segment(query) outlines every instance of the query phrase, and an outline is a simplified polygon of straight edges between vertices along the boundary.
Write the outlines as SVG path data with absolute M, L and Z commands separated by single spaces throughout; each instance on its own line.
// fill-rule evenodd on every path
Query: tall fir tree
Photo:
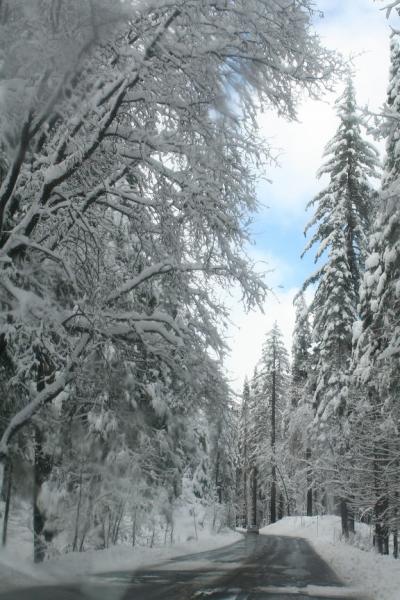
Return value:
M 300 498 L 303 505 L 304 491 L 304 482 L 306 491 L 305 496 L 306 510 L 308 517 L 313 515 L 313 476 L 311 444 L 309 438 L 309 431 L 312 421 L 313 368 L 312 343 L 312 335 L 308 309 L 303 293 L 299 293 L 294 302 L 296 314 L 293 335 L 290 392 L 291 401 L 288 410 L 287 420 L 288 424 L 287 451 L 290 474 L 290 479 L 294 482 L 293 489 L 294 501 L 296 505 Z
M 374 486 L 365 481 L 360 482 L 360 497 L 373 505 L 375 525 L 375 539 L 378 551 L 382 553 L 389 553 L 389 536 L 392 529 L 394 553 L 398 557 L 398 549 L 400 469 L 400 441 L 397 424 L 400 417 L 399 403 L 400 333 L 399 319 L 400 309 L 400 150 L 398 141 L 400 136 L 400 35 L 395 31 L 391 38 L 391 63 L 385 122 L 382 130 L 386 138 L 386 154 L 379 206 L 375 226 L 371 236 L 369 254 L 366 264 L 366 270 L 360 295 L 360 322 L 356 328 L 355 379 L 356 383 L 357 413 L 354 418 L 354 434 L 364 462 L 363 469 L 373 476 Z
M 238 448 L 239 463 L 237 471 L 237 495 L 238 525 L 242 527 L 247 527 L 248 520 L 249 479 L 249 420 L 250 388 L 247 377 L 244 382 L 240 414 Z
M 314 283 L 318 286 L 310 309 L 314 315 L 313 336 L 317 346 L 317 382 L 314 400 L 318 418 L 324 421 L 332 414 L 344 414 L 346 402 L 347 374 L 352 344 L 352 327 L 356 316 L 357 296 L 366 250 L 368 232 L 376 201 L 376 192 L 368 180 L 378 175 L 378 152 L 362 135 L 361 130 L 363 123 L 362 117 L 358 114 L 353 83 L 349 76 L 344 92 L 337 101 L 337 112 L 339 119 L 339 126 L 333 138 L 326 147 L 325 154 L 327 159 L 317 176 L 329 175 L 328 185 L 308 204 L 315 207 L 315 213 L 305 231 L 316 227 L 305 251 L 318 244 L 315 261 L 326 255 L 326 260 L 320 269 L 306 281 L 304 287 Z
M 259 467 L 259 477 L 262 493 L 266 499 L 269 495 L 270 522 L 276 522 L 278 515 L 278 504 L 282 508 L 284 495 L 283 482 L 283 474 L 279 464 L 281 453 L 283 417 L 288 398 L 289 368 L 289 361 L 282 334 L 276 322 L 267 335 L 262 350 L 262 354 L 258 369 L 259 388 L 260 396 L 257 403 L 258 411 L 251 419 L 257 423 L 260 433 L 257 446 L 257 463 Z M 265 457 L 270 457 L 266 464 Z M 280 508 L 279 513 L 283 512 Z
M 247 457 L 247 479 L 248 501 L 247 507 L 248 515 L 247 524 L 248 528 L 256 528 L 264 520 L 265 514 L 265 492 L 259 478 L 260 458 L 262 454 L 261 445 L 268 435 L 268 406 L 263 391 L 263 384 L 259 370 L 257 366 L 254 370 L 253 376 L 250 383 L 250 390 L 248 405 L 248 434 Z M 258 498 L 262 501 L 257 502 Z
M 300 293 L 294 302 L 295 308 L 295 324 L 293 332 L 292 354 L 291 375 L 291 403 L 293 408 L 297 407 L 305 401 L 304 397 L 306 384 L 309 378 L 311 366 L 311 357 L 312 337 L 311 328 L 309 320 L 309 313 L 303 293 Z
M 326 161 L 318 173 L 329 177 L 328 185 L 310 202 L 309 206 L 315 206 L 315 212 L 305 231 L 314 230 L 305 252 L 318 243 L 315 261 L 327 257 L 320 269 L 305 282 L 304 288 L 311 284 L 317 285 L 311 308 L 313 315 L 313 339 L 316 345 L 316 377 L 314 397 L 315 421 L 318 427 L 322 444 L 337 449 L 329 453 L 335 480 L 343 480 L 340 487 L 349 488 L 343 479 L 342 458 L 346 451 L 346 421 L 349 410 L 348 399 L 349 370 L 351 357 L 353 324 L 357 315 L 357 299 L 366 252 L 368 235 L 376 204 L 376 193 L 369 180 L 378 176 L 378 152 L 362 135 L 363 118 L 357 110 L 353 81 L 349 74 L 343 93 L 336 102 L 339 126 L 333 138 L 326 146 L 325 153 Z M 348 536 L 349 522 L 347 515 L 347 490 L 336 490 L 341 499 L 343 533 Z

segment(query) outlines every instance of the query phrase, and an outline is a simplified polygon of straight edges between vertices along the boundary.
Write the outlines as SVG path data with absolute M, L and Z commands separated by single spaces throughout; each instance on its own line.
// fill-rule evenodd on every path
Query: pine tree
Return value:
M 339 126 L 333 138 L 326 146 L 324 155 L 327 159 L 318 172 L 318 178 L 326 174 L 329 178 L 329 184 L 307 205 L 316 207 L 314 216 L 306 227 L 305 233 L 316 225 L 315 231 L 306 247 L 305 252 L 315 244 L 319 244 L 315 258 L 316 262 L 327 251 L 335 245 L 335 236 L 340 228 L 346 258 L 356 292 L 357 292 L 363 271 L 367 246 L 367 237 L 375 214 L 376 194 L 369 180 L 378 176 L 378 153 L 374 146 L 362 137 L 363 118 L 357 111 L 354 86 L 349 74 L 344 92 L 338 99 L 336 103 Z M 318 273 L 315 277 L 319 278 L 322 274 Z
M 306 508 L 307 516 L 312 516 L 313 510 L 313 474 L 311 445 L 309 439 L 309 430 L 312 420 L 311 404 L 313 375 L 312 370 L 313 366 L 312 357 L 312 336 L 308 310 L 303 293 L 299 293 L 294 302 L 296 311 L 295 324 L 293 334 L 290 390 L 291 398 L 287 419 L 288 424 L 287 451 L 289 459 L 290 479 L 294 481 L 294 497 L 303 496 L 304 484 L 304 475 L 306 482 Z M 298 482 L 302 490 L 296 489 Z
M 238 482 L 237 483 L 238 494 L 238 498 L 237 502 L 239 515 L 239 523 L 241 527 L 247 527 L 248 519 L 249 480 L 249 419 L 250 397 L 250 385 L 246 377 L 243 388 L 240 416 L 239 437 L 238 443 L 239 449 Z
M 329 177 L 328 185 L 308 204 L 315 207 L 315 214 L 305 230 L 316 227 L 305 251 L 318 243 L 315 260 L 326 257 L 324 264 L 304 285 L 317 284 L 315 295 L 311 305 L 313 316 L 313 339 L 316 344 L 316 386 L 314 396 L 314 405 L 318 427 L 322 432 L 320 438 L 325 445 L 325 438 L 329 435 L 331 448 L 336 448 L 335 456 L 329 453 L 337 477 L 342 477 L 341 459 L 346 449 L 346 419 L 349 411 L 348 398 L 349 371 L 352 348 L 353 324 L 357 315 L 357 300 L 371 220 L 375 212 L 376 194 L 368 179 L 377 176 L 378 154 L 374 147 L 362 137 L 363 120 L 357 111 L 353 82 L 349 75 L 344 92 L 336 103 L 339 126 L 333 138 L 326 147 L 325 154 L 327 159 L 317 175 Z M 341 496 L 343 534 L 348 535 L 347 500 L 348 492 L 339 492 Z
M 225 345 L 218 327 L 228 312 L 215 298 L 213 282 L 229 287 L 239 283 L 246 305 L 262 304 L 266 286 L 242 252 L 250 233 L 247 223 L 256 203 L 253 166 L 259 168 L 270 156 L 252 124 L 258 103 L 267 104 L 289 118 L 294 118 L 299 87 L 317 95 L 337 64 L 336 56 L 324 50 L 311 30 L 312 1 L 285 7 L 271 0 L 235 0 L 234 4 L 203 0 L 150 2 L 15 0 L 0 3 L 1 92 L 0 97 L 0 389 L 5 389 L 9 400 L 1 413 L 0 474 L 26 424 L 34 422 L 41 427 L 36 443 L 37 540 L 55 533 L 46 516 L 42 491 L 53 484 L 63 486 L 65 472 L 77 474 L 68 484 L 68 502 L 87 502 L 82 530 L 78 517 L 72 547 L 83 546 L 111 507 L 107 499 L 96 503 L 96 496 L 110 498 L 111 480 L 139 482 L 153 499 L 160 489 L 173 498 L 191 455 L 186 433 L 189 421 L 196 420 L 200 410 L 213 396 L 207 383 L 216 375 L 211 356 L 222 356 Z M 70 452 L 63 449 L 62 465 L 48 463 L 48 442 L 56 440 L 46 419 L 54 404 L 64 403 L 66 413 L 82 410 L 81 438 Z M 112 473 L 115 463 L 127 456 L 120 479 L 102 475 L 96 454 Z M 73 436 L 68 418 L 59 437 Z M 214 470 L 218 482 L 224 460 L 219 457 Z M 87 433 L 94 442 L 85 448 L 83 441 Z M 229 108 L 233 89 L 236 99 L 234 111 Z M 38 547 L 37 558 L 44 556 L 45 547 Z M 119 379 L 110 386 L 110 372 Z M 118 363 L 107 358 L 111 349 Z M 155 504 L 148 502 L 149 515 Z
M 374 479 L 374 486 L 369 486 L 364 480 L 360 485 L 360 495 L 370 500 L 374 506 L 375 538 L 378 552 L 389 553 L 389 532 L 392 528 L 394 536 L 394 553 L 398 556 L 399 500 L 398 490 L 400 483 L 399 470 L 400 440 L 397 426 L 400 416 L 398 398 L 400 389 L 399 382 L 399 361 L 400 333 L 398 317 L 400 310 L 400 211 L 399 206 L 400 184 L 400 151 L 398 142 L 400 135 L 400 35 L 394 31 L 391 40 L 391 64 L 386 113 L 387 117 L 383 129 L 387 139 L 383 181 L 376 223 L 370 239 L 370 249 L 360 296 L 360 321 L 356 329 L 358 337 L 354 370 L 357 387 L 355 394 L 358 399 L 357 414 L 354 419 L 354 433 L 358 446 L 366 463 L 364 467 Z
M 312 337 L 308 309 L 303 293 L 300 293 L 294 302 L 296 312 L 294 329 L 293 334 L 291 376 L 291 391 L 292 395 L 291 402 L 293 408 L 297 407 L 304 402 L 305 386 L 310 374 Z
M 337 102 L 337 110 L 340 123 L 336 134 L 326 148 L 325 155 L 328 159 L 319 172 L 319 176 L 325 174 L 329 176 L 329 185 L 311 201 L 309 206 L 316 206 L 315 213 L 305 231 L 316 225 L 315 231 L 305 251 L 317 243 L 316 261 L 326 254 L 326 261 L 318 271 L 306 281 L 305 287 L 315 282 L 318 286 L 310 309 L 314 315 L 313 332 L 314 340 L 317 344 L 318 361 L 317 372 L 317 385 L 314 401 L 318 416 L 323 422 L 332 414 L 343 414 L 345 410 L 348 365 L 352 346 L 352 327 L 356 314 L 357 296 L 366 250 L 366 241 L 374 209 L 376 193 L 369 183 L 368 178 L 377 176 L 377 152 L 361 135 L 362 118 L 357 114 L 353 83 L 349 77 L 344 93 Z
M 263 442 L 268 435 L 268 406 L 263 391 L 263 383 L 256 365 L 250 384 L 250 393 L 248 397 L 248 427 L 247 460 L 247 525 L 248 529 L 256 527 L 264 518 L 264 502 L 265 498 L 264 491 L 260 485 L 258 474 L 259 468 L 259 458 L 262 453 L 261 447 Z M 257 503 L 259 497 L 261 502 Z
M 259 395 L 251 418 L 253 422 L 257 421 L 259 434 L 257 438 L 256 461 L 259 466 L 260 476 L 260 484 L 264 490 L 265 498 L 269 488 L 270 522 L 274 523 L 277 519 L 277 506 L 278 498 L 281 505 L 284 491 L 278 483 L 278 476 L 283 485 L 283 476 L 279 466 L 280 449 L 282 438 L 283 415 L 287 401 L 289 368 L 288 354 L 284 344 L 282 334 L 276 322 L 266 337 L 262 350 L 262 354 L 258 369 Z M 270 464 L 265 464 L 265 457 L 269 457 Z

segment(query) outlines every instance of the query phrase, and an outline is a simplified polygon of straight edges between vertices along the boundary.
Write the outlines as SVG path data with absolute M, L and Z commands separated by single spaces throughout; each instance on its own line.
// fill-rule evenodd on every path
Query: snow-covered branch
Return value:
M 45 405 L 54 400 L 64 389 L 73 376 L 73 371 L 76 367 L 80 358 L 90 338 L 88 333 L 81 338 L 72 352 L 67 364 L 63 371 L 55 375 L 54 381 L 46 385 L 42 391 L 36 393 L 33 398 L 29 400 L 25 407 L 20 410 L 12 417 L 5 430 L 0 440 L 0 462 L 8 455 L 10 441 L 17 432 L 30 421 L 35 414 Z

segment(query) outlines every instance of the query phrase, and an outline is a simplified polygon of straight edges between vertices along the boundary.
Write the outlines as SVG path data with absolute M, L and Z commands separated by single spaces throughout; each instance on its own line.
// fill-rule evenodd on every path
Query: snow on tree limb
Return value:
M 63 391 L 73 375 L 73 371 L 90 338 L 89 334 L 85 334 L 79 341 L 71 355 L 71 357 L 63 372 L 55 376 L 54 381 L 45 386 L 43 390 L 39 392 L 30 400 L 26 406 L 14 415 L 8 424 L 0 440 L 0 460 L 4 460 L 8 453 L 10 441 L 17 431 L 23 427 L 43 406 L 52 401 Z
M 44 365 L 54 377 L 69 365 L 77 335 L 91 336 L 80 356 L 82 366 L 110 343 L 120 352 L 155 362 L 165 380 L 187 379 L 192 365 L 207 362 L 207 353 L 223 354 L 225 345 L 217 329 L 227 310 L 214 298 L 214 284 L 228 288 L 239 284 L 247 305 L 261 304 L 267 288 L 243 253 L 249 237 L 247 219 L 256 206 L 254 172 L 268 163 L 268 151 L 251 126 L 259 102 L 291 118 L 295 116 L 298 86 L 317 96 L 339 64 L 336 55 L 322 48 L 317 37 L 310 34 L 310 3 L 288 6 L 268 0 L 238 0 L 234 5 L 206 0 L 158 0 L 153 3 L 116 3 L 109 0 L 98 0 L 95 28 L 89 4 L 75 0 L 63 3 L 55 25 L 52 3 L 33 0 L 28 7 L 23 0 L 14 1 L 12 27 L 2 29 L 1 48 L 16 42 L 14 52 L 6 58 L 18 75 L 18 84 L 2 79 L 0 128 L 5 150 L 0 152 L 0 204 L 1 350 L 13 366 L 15 383 L 37 378 Z M 28 58 L 19 41 L 28 21 L 35 45 Z M 238 100 L 234 115 L 228 97 L 233 92 Z

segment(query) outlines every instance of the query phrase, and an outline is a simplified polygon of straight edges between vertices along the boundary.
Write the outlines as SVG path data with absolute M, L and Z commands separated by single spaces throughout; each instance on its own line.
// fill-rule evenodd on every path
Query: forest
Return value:
M 179 511 L 188 510 L 196 531 L 207 523 L 214 530 L 261 527 L 288 515 L 340 514 L 344 538 L 352 537 L 355 521 L 371 524 L 378 553 L 399 555 L 400 501 L 400 405 L 399 401 L 400 319 L 400 32 L 391 31 L 391 63 L 386 104 L 378 115 L 359 108 L 350 60 L 325 47 L 312 26 L 319 12 L 312 0 L 0 0 L 0 512 L 3 547 L 9 543 L 12 511 L 23 509 L 31 524 L 33 558 L 37 563 L 58 554 L 105 548 L 122 543 L 151 546 L 174 541 Z M 267 335 L 258 362 L 237 398 L 225 369 L 229 312 L 223 292 L 238 288 L 246 310 L 261 308 L 271 289 L 248 254 L 251 220 L 258 208 L 257 179 L 274 160 L 274 150 L 257 128 L 257 113 L 267 111 L 294 122 L 302 97 L 323 98 L 325 91 L 343 87 L 335 106 L 339 126 L 327 146 L 319 174 L 326 183 L 311 201 L 305 252 L 314 251 L 317 267 L 295 299 L 296 320 L 290 357 L 277 323 Z M 371 135 L 387 144 L 384 160 L 369 139 Z M 400 10 L 400 0 L 382 4 L 389 14 Z

